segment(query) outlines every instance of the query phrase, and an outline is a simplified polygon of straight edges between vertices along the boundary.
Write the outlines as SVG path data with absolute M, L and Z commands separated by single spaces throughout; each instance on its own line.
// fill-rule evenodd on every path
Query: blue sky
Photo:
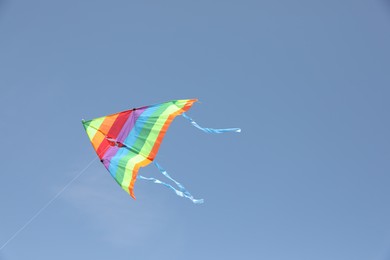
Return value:
M 156 159 L 176 179 L 180 181 L 197 197 L 206 199 L 204 205 L 195 205 L 160 186 L 138 180 L 135 190 L 137 201 L 133 200 L 119 187 L 100 163 L 95 163 L 32 223 L 0 252 L 1 260 L 26 259 L 187 259 L 346 260 L 390 260 L 390 163 L 390 124 L 388 118 L 390 90 L 390 2 L 385 0 L 305 1 L 106 1 L 0 0 L 0 123 L 2 168 L 0 178 L 0 244 L 4 243 L 67 183 L 96 156 L 79 121 L 131 108 L 174 99 L 197 98 L 201 100 L 187 113 L 200 124 L 209 127 L 242 127 L 242 134 L 207 135 L 194 128 L 181 116 L 172 123 Z M 141 169 L 143 176 L 158 176 L 158 170 L 151 166 Z

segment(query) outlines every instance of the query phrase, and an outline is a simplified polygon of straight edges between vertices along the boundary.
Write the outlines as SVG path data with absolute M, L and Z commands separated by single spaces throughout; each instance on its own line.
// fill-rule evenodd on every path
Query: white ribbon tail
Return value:
M 206 128 L 202 127 L 196 123 L 193 119 L 184 113 L 182 113 L 182 116 L 188 120 L 193 126 L 199 129 L 204 132 L 208 133 L 217 134 L 228 132 L 241 132 L 241 129 L 239 128 L 230 128 L 220 129 Z
M 172 178 L 157 162 L 153 161 L 155 165 L 164 176 L 175 183 L 178 187 L 178 189 L 175 188 L 171 185 L 161 181 L 155 178 L 143 177 L 145 176 L 138 175 L 137 178 L 153 182 L 157 184 L 161 184 L 174 191 L 178 196 L 183 197 L 190 199 L 193 203 L 197 204 L 201 204 L 205 201 L 202 199 L 196 199 L 186 190 L 184 186 Z

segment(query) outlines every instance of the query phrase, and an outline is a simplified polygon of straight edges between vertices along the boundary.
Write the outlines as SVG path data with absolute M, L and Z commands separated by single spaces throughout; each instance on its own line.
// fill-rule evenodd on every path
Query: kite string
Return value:
M 49 206 L 78 178 L 96 161 L 98 157 L 96 157 L 90 162 L 89 162 L 87 166 L 83 169 L 71 180 L 50 200 L 40 209 L 18 230 L 0 247 L 0 251 L 10 242 L 15 238 L 32 222 Z

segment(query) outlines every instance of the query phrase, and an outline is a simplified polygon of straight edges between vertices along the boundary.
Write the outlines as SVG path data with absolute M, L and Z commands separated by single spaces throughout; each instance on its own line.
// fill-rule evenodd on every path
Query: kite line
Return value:
M 35 220 L 41 213 L 55 201 L 68 187 L 86 171 L 97 159 L 98 158 L 94 158 L 93 160 L 89 162 L 87 166 L 83 169 L 72 179 L 50 200 L 40 209 L 20 228 L 0 247 L 0 251 L 2 251 L 4 247 L 21 233 L 25 228 L 29 226 L 29 224 Z

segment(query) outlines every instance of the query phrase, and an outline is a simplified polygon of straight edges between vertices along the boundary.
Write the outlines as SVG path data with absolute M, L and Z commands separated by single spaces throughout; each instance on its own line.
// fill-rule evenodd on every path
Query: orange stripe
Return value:
M 140 167 L 144 167 L 151 163 L 151 161 L 149 159 L 145 158 L 144 160 L 140 162 L 135 165 L 132 174 L 132 178 L 129 186 L 128 189 L 130 196 L 136 199 L 134 193 L 134 185 L 136 180 L 137 174 L 139 170 Z
M 110 145 L 108 141 L 105 138 L 105 137 L 113 125 L 119 114 L 115 114 L 110 116 L 105 117 L 104 121 L 103 121 L 98 130 L 97 133 L 101 133 L 98 135 L 96 134 L 92 141 L 94 147 L 100 159 L 104 156 L 104 152 L 107 151 L 108 146 Z M 95 137 L 97 137 L 96 141 Z
M 152 161 L 155 157 L 160 146 L 163 138 L 169 126 L 175 117 L 187 111 L 193 104 L 193 103 L 197 101 L 198 100 L 194 99 L 187 101 L 187 103 L 181 109 L 176 112 L 171 114 L 166 121 L 160 132 L 152 149 L 148 156 L 148 159 Z
M 92 144 L 95 150 L 96 151 L 97 151 L 100 145 L 104 139 L 104 135 L 100 132 L 98 130 L 91 141 Z

